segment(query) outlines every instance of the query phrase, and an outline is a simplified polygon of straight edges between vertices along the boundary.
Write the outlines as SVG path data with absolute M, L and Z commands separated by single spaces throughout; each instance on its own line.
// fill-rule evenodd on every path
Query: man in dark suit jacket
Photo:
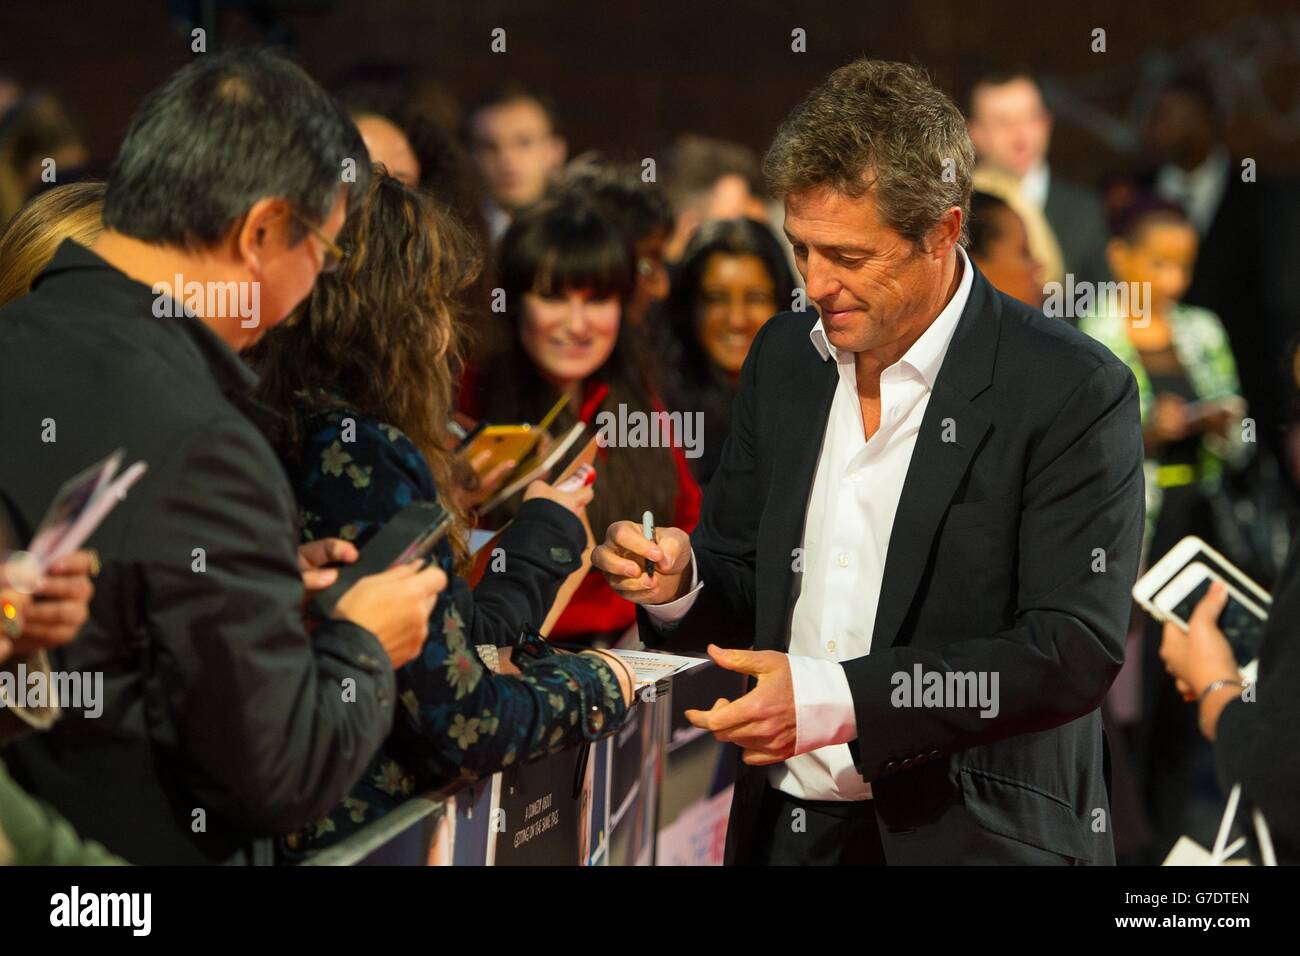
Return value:
M 968 128 L 979 159 L 1009 173 L 1019 181 L 1022 198 L 1041 209 L 1060 247 L 1064 270 L 1078 281 L 1101 282 L 1110 279 L 1104 251 L 1108 237 L 1102 200 L 1095 190 L 1061 177 L 1047 162 L 1054 120 L 1035 77 L 1020 70 L 986 73 L 970 87 Z
M 742 372 L 732 429 L 694 534 L 661 527 L 651 543 L 631 521 L 613 524 L 592 559 L 615 588 L 638 604 L 645 642 L 675 649 L 709 648 L 719 665 L 752 675 L 749 694 L 688 717 L 743 750 L 727 840 L 732 863 L 1111 863 L 1113 854 L 1099 705 L 1121 663 L 1143 520 L 1142 449 L 1136 386 L 1129 371 L 1101 345 L 992 289 L 958 247 L 970 194 L 971 150 L 959 112 L 917 69 L 899 64 L 859 61 L 837 71 L 787 119 L 766 159 L 769 181 L 786 202 L 786 229 L 819 316 L 788 312 L 769 321 L 756 338 Z M 922 172 L 941 168 L 952 158 L 953 181 Z
M 1105 258 L 1105 249 L 1108 236 L 1102 199 L 1094 190 L 1050 173 L 1043 212 L 1061 248 L 1065 271 L 1074 275 L 1076 279 L 1097 282 L 1109 281 L 1110 275 Z
M 106 187 L 104 233 L 91 250 L 66 240 L 29 293 L 0 310 L 0 343 L 7 400 L 0 404 L 0 500 L 23 540 L 32 535 L 61 483 L 119 448 L 149 470 L 91 538 L 104 564 L 80 639 L 52 653 L 54 670 L 103 675 L 100 714 L 68 712 L 50 732 L 25 739 L 5 753 L 18 782 L 62 812 L 78 831 L 132 862 L 180 864 L 257 861 L 268 837 L 321 818 L 347 794 L 391 729 L 396 696 L 393 669 L 418 653 L 444 573 L 438 569 L 365 577 L 343 597 L 333 618 L 307 633 L 293 494 L 273 450 L 274 416 L 251 398 L 255 379 L 235 351 L 284 318 L 312 285 L 345 218 L 347 192 L 338 179 L 341 159 L 366 155 L 357 131 L 304 72 L 272 53 L 232 53 L 201 56 L 152 95 L 137 115 Z M 244 314 L 232 302 L 261 305 Z

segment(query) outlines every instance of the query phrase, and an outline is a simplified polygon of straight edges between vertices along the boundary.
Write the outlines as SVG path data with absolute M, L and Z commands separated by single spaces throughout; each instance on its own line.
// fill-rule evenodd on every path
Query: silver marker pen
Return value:
M 652 512 L 648 510 L 644 512 L 642 520 L 642 529 L 644 537 L 647 541 L 655 542 L 654 531 L 654 518 Z M 647 559 L 646 564 L 646 574 L 652 577 L 655 572 L 655 566 L 654 562 Z

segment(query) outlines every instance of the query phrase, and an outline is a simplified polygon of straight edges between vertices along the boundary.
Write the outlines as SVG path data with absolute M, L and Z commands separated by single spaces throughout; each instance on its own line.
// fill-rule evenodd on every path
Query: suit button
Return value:
M 906 769 L 914 763 L 913 758 L 909 757 L 903 760 L 900 765 L 900 769 Z
M 929 755 L 930 759 L 937 758 L 941 755 L 939 750 L 933 750 Z
M 558 547 L 552 547 L 549 552 L 551 559 L 557 563 L 566 564 L 572 561 L 572 555 L 569 549 Z
M 886 764 L 885 769 L 887 772 L 895 769 L 896 765 L 895 761 L 890 761 Z

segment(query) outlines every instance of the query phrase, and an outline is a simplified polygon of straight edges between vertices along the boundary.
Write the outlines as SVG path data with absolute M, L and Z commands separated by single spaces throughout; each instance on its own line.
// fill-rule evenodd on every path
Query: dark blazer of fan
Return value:
M 75 242 L 65 241 L 28 295 L 0 309 L 0 354 L 5 361 L 0 419 L 0 499 L 23 540 L 31 535 L 61 483 L 120 447 L 127 462 L 146 460 L 149 470 L 89 540 L 103 559 L 88 622 L 73 642 L 50 653 L 54 670 L 103 673 L 102 715 L 92 720 L 71 707 L 47 734 L 30 735 L 6 749 L 5 760 L 17 781 L 60 811 L 83 837 L 93 838 L 134 864 L 188 864 L 269 860 L 269 843 L 257 839 L 320 818 L 347 794 L 391 729 L 396 695 L 392 668 L 376 636 L 349 621 L 329 620 L 308 635 L 301 618 L 302 583 L 296 560 L 296 509 L 289 483 L 265 435 L 276 417 L 252 400 L 253 376 L 237 355 L 195 318 L 154 316 L 154 294 Z M 355 680 L 355 700 L 345 700 L 340 685 Z
M 1100 344 L 996 291 L 978 272 L 921 423 L 894 521 L 869 655 L 843 663 L 855 705 L 858 737 L 850 746 L 862 778 L 871 781 L 883 848 L 890 864 L 1114 862 L 1100 705 L 1122 661 L 1143 520 L 1142 445 L 1136 384 L 1127 368 Z M 703 517 L 691 539 L 704 589 L 677 629 L 659 635 L 642 614 L 641 631 L 647 640 L 677 649 L 719 645 L 785 651 L 801 575 L 792 568 L 837 377 L 835 362 L 822 360 L 808 337 L 817 316 L 809 312 L 779 314 L 760 330 L 743 369 L 729 437 L 705 498 Z M 977 708 L 902 708 L 891 705 L 892 677 L 920 665 L 925 672 L 997 672 L 1000 712 L 984 719 Z M 727 861 L 751 863 L 766 769 L 740 764 L 728 833 Z

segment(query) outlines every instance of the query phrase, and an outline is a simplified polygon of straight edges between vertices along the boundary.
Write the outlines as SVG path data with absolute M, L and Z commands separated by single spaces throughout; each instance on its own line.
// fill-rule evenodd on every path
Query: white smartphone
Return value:
M 1196 605 L 1206 594 L 1213 581 L 1220 581 L 1228 590 L 1228 600 L 1218 619 L 1218 626 L 1231 646 L 1239 668 L 1257 658 L 1268 613 L 1231 582 L 1200 561 L 1193 561 L 1154 596 L 1154 604 L 1166 620 L 1174 622 L 1185 630 Z
M 1167 614 L 1156 605 L 1154 598 L 1188 566 L 1198 561 L 1217 574 L 1226 582 L 1230 582 L 1249 600 L 1267 614 L 1271 609 L 1272 600 L 1268 592 L 1237 568 L 1221 554 L 1195 535 L 1189 535 L 1181 540 L 1138 579 L 1132 589 L 1132 595 L 1138 604 L 1159 620 L 1168 620 Z

